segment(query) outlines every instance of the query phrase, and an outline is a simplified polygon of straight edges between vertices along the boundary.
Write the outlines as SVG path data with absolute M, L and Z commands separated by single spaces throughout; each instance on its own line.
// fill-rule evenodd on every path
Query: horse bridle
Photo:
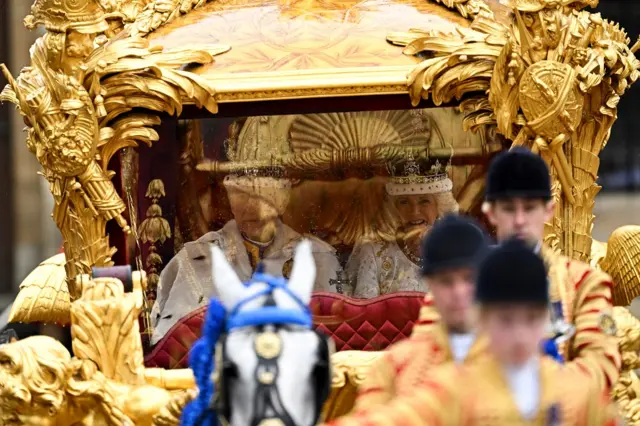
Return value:
M 261 320 L 253 321 L 258 333 L 254 341 L 254 347 L 258 361 L 254 374 L 257 385 L 253 403 L 253 418 L 249 426 L 307 426 L 296 424 L 282 402 L 281 396 L 277 384 L 279 373 L 278 362 L 282 353 L 282 342 L 278 331 L 294 327 L 302 332 L 313 332 L 319 339 L 317 362 L 313 367 L 313 380 L 316 393 L 314 420 L 314 425 L 320 417 L 324 402 L 329 396 L 331 380 L 331 356 L 333 345 L 332 341 L 326 336 L 299 323 L 292 325 L 285 322 L 278 324 L 268 323 L 268 315 Z M 216 348 L 216 364 L 217 368 L 214 377 L 217 391 L 213 401 L 216 411 L 224 424 L 230 424 L 232 414 L 230 396 L 230 381 L 238 377 L 238 366 L 227 357 L 226 344 L 228 333 L 221 337 Z M 277 307 L 272 292 L 263 292 L 267 297 L 261 309 Z

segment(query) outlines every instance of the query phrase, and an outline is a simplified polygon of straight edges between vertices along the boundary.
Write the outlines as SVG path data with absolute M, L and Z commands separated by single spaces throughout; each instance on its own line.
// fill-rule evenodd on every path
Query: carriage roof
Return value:
M 408 89 L 407 76 L 422 59 L 402 48 L 403 41 L 411 30 L 441 34 L 456 34 L 460 28 L 468 28 L 479 10 L 490 14 L 498 21 L 507 24 L 511 21 L 511 11 L 496 0 L 475 0 L 453 3 L 449 9 L 449 2 L 410 0 L 377 1 L 371 0 L 322 1 L 318 0 L 291 1 L 279 0 L 271 1 L 253 0 L 205 2 L 200 8 L 152 14 L 149 5 L 130 25 L 130 34 L 144 35 L 153 46 L 161 46 L 166 49 L 197 50 L 225 49 L 224 53 L 217 53 L 213 62 L 184 68 L 202 77 L 215 88 L 217 102 L 221 104 L 237 102 L 360 96 L 406 95 Z M 184 99 L 186 105 L 194 102 L 190 99 Z
M 373 0 L 321 1 L 271 1 L 250 0 L 213 2 L 176 19 L 148 35 L 152 45 L 161 45 L 168 49 L 181 48 L 185 45 L 226 45 L 231 47 L 229 51 L 216 57 L 215 62 L 189 69 L 214 85 L 219 103 L 259 100 L 308 98 L 351 95 L 406 94 L 406 76 L 420 60 L 412 55 L 403 55 L 402 48 L 388 43 L 386 36 L 394 32 L 405 32 L 411 28 L 452 33 L 459 27 L 469 27 L 470 21 L 441 5 L 426 1 L 412 0 L 377 1 Z

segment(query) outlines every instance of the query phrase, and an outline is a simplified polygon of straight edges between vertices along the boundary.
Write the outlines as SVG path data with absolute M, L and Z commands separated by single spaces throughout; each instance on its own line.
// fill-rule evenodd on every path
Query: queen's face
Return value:
M 436 197 L 432 194 L 423 194 L 419 195 L 405 195 L 395 196 L 393 201 L 401 219 L 403 228 L 406 232 L 417 231 L 421 229 L 431 227 L 437 219 L 438 211 Z

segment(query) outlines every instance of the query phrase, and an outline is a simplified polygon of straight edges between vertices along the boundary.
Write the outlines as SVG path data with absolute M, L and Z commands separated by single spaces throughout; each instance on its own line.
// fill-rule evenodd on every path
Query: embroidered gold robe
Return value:
M 267 273 L 278 276 L 286 276 L 290 271 L 296 246 L 304 237 L 285 224 L 278 220 L 274 240 L 263 248 L 247 243 L 241 234 L 235 220 L 231 220 L 220 230 L 208 233 L 195 241 L 186 243 L 183 248 L 174 256 L 161 273 L 156 300 L 151 315 L 153 331 L 152 344 L 156 344 L 181 318 L 198 308 L 207 305 L 211 297 L 215 296 L 211 260 L 211 243 L 221 248 L 240 279 L 245 281 L 251 278 L 257 263 L 263 262 Z M 341 269 L 333 247 L 327 243 L 315 237 L 306 237 L 311 239 L 313 254 L 317 269 L 314 291 L 325 291 L 336 292 L 336 286 L 331 284 Z
M 449 363 L 431 370 L 430 377 L 414 388 L 413 392 L 400 396 L 387 403 L 359 411 L 331 422 L 326 426 L 384 426 L 388 425 L 419 426 L 425 425 L 456 426 L 615 426 L 616 414 L 607 395 L 598 386 L 591 376 L 572 369 L 564 368 L 551 359 L 543 356 L 540 361 L 540 398 L 537 410 L 530 419 L 523 417 L 517 407 L 504 372 L 492 356 L 487 355 L 471 363 L 460 365 Z
M 550 287 L 550 294 L 552 301 L 561 301 L 562 311 L 565 321 L 575 326 L 575 336 L 561 348 L 565 359 L 569 360 L 567 367 L 581 370 L 592 375 L 602 389 L 610 389 L 617 381 L 621 364 L 621 358 L 615 333 L 615 324 L 613 320 L 612 290 L 613 284 L 610 277 L 604 272 L 597 270 L 586 263 L 570 259 L 543 247 L 541 253 L 549 269 Z
M 407 257 L 395 241 L 360 243 L 354 249 L 345 268 L 353 285 L 353 297 L 360 298 L 372 298 L 386 294 L 403 291 L 415 291 L 424 292 L 428 290 L 425 282 L 421 275 L 420 267 Z
M 426 295 L 420 318 L 410 337 L 391 346 L 385 352 L 370 368 L 363 384 L 359 387 L 355 407 L 356 411 L 368 409 L 387 402 L 397 396 L 411 395 L 416 387 L 425 381 L 429 376 L 430 369 L 453 360 L 453 356 L 449 343 L 447 332 L 439 321 L 439 317 L 432 305 L 431 297 Z M 465 359 L 465 363 L 474 362 L 486 352 L 487 343 L 485 338 L 477 337 L 470 349 Z

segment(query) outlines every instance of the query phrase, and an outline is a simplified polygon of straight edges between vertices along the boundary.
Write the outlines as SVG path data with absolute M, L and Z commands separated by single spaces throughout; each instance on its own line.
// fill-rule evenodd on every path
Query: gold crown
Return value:
M 410 157 L 404 164 L 403 170 L 401 175 L 396 175 L 392 172 L 391 182 L 399 184 L 416 184 L 428 183 L 442 180 L 448 178 L 447 169 L 438 161 L 432 165 L 429 171 L 425 174 L 421 174 L 420 166 L 413 157 Z

